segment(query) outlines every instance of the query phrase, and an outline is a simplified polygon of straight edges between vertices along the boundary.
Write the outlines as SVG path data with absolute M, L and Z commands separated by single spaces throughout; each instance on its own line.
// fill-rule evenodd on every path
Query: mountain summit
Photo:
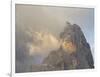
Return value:
M 57 50 L 52 51 L 48 56 L 44 59 L 43 64 L 47 66 L 47 70 L 61 70 L 76 69 L 83 69 L 90 68 L 94 68 L 94 63 L 93 58 L 91 52 L 89 43 L 87 42 L 85 37 L 81 29 L 77 24 L 73 24 L 73 25 L 68 22 L 67 22 L 63 32 L 60 33 L 61 45 L 59 49 Z M 48 67 L 49 65 L 49 69 Z
M 67 22 L 65 27 L 63 31 L 61 32 L 59 36 L 60 38 L 60 47 L 56 50 L 49 51 L 51 52 L 44 58 L 42 63 L 37 65 L 32 65 L 31 70 L 32 72 L 41 71 L 48 71 L 63 70 L 78 69 L 83 69 L 94 68 L 94 66 L 93 55 L 92 57 L 90 46 L 85 37 L 84 34 L 81 29 L 77 24 L 71 24 L 68 22 Z

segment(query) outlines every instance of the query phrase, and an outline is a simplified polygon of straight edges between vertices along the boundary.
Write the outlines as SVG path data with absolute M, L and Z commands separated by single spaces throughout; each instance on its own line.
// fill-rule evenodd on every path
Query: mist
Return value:
M 68 21 L 72 23 L 73 24 L 77 24 L 81 27 L 83 32 L 84 32 L 86 38 L 90 45 L 93 51 L 94 45 L 94 9 L 82 8 L 76 8 L 58 7 L 44 6 L 26 5 L 16 4 L 15 9 L 15 23 L 16 29 L 15 33 L 16 39 L 16 50 L 15 48 L 16 54 L 16 68 L 21 68 L 19 69 L 21 70 L 17 69 L 17 71 L 19 71 L 24 70 L 28 71 L 29 70 L 31 65 L 36 64 L 41 64 L 43 59 L 52 51 L 58 49 L 60 46 L 60 42 L 59 35 L 63 30 L 66 25 L 66 21 Z

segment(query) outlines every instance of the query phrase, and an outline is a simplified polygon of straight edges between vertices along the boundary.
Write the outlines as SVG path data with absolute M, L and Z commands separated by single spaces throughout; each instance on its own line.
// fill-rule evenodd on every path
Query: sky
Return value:
M 76 24 L 80 26 L 85 36 L 87 41 L 90 45 L 93 54 L 94 48 L 94 9 L 92 8 L 80 8 L 64 7 L 46 6 L 28 5 L 26 5 L 16 4 L 15 9 L 15 17 L 16 35 L 16 66 L 22 66 L 24 63 L 24 65 L 35 64 L 41 63 L 42 59 L 51 51 L 55 49 L 59 48 L 60 43 L 59 42 L 59 35 L 63 30 L 66 25 L 66 21 L 70 22 L 72 24 Z

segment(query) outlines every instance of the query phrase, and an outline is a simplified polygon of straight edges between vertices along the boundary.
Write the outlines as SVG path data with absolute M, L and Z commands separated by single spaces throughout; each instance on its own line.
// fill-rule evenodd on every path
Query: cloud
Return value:
M 60 44 L 59 40 L 53 35 L 51 33 L 45 32 L 27 32 L 30 36 L 31 34 L 31 36 L 33 40 L 32 42 L 27 43 L 28 49 L 29 47 L 29 52 L 30 56 L 34 55 L 38 55 L 36 54 L 41 55 L 45 56 L 53 50 L 55 50 L 59 48 Z
M 46 32 L 41 32 L 33 31 L 33 29 L 29 29 L 27 30 L 23 28 L 20 28 L 22 27 L 16 25 L 16 63 L 18 63 L 18 62 L 22 64 L 31 64 L 40 63 L 43 59 L 45 57 L 53 50 L 54 50 L 58 49 L 60 45 L 59 41 L 52 33 Z

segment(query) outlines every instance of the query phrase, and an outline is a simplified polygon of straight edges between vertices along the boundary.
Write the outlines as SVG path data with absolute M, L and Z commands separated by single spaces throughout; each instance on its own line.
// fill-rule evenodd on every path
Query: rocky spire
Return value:
M 60 36 L 61 41 L 61 45 L 59 49 L 51 51 L 45 59 L 44 59 L 42 64 L 38 65 L 32 65 L 31 69 L 33 69 L 30 71 L 34 72 L 33 71 L 37 72 L 35 71 L 48 71 L 63 70 L 77 69 L 81 69 L 94 68 L 94 63 L 93 58 L 91 52 L 89 43 L 87 42 L 85 37 L 80 27 L 76 24 L 71 24 L 68 22 L 67 22 L 65 27 L 63 31 L 61 32 L 59 36 Z
M 63 32 L 61 32 L 60 37 L 60 38 L 62 41 L 61 48 L 57 49 L 59 50 L 53 51 L 44 59 L 43 64 L 49 65 L 55 68 L 51 70 L 57 70 L 58 68 L 61 69 L 76 69 L 74 68 L 78 69 L 93 68 L 94 68 L 94 64 L 93 59 L 90 48 L 89 43 L 87 43 L 86 39 L 80 27 L 76 24 L 71 24 L 68 22 L 67 22 Z M 49 71 L 49 68 L 48 69 Z

